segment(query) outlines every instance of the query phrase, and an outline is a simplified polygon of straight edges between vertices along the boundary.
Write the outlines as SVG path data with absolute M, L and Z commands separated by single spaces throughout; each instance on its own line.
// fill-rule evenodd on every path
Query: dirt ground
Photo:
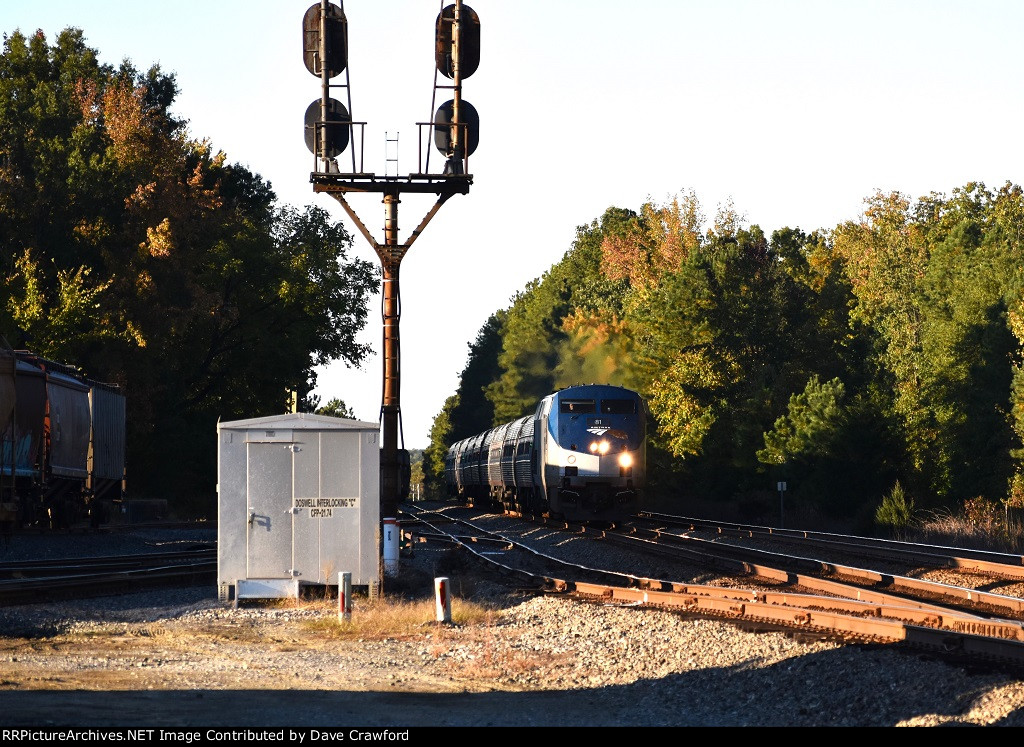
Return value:
M 184 614 L 152 614 L 147 621 L 102 620 L 83 613 L 88 623 L 17 631 L 0 631 L 0 727 L 94 726 L 151 727 L 224 726 L 397 726 L 484 725 L 496 723 L 485 714 L 500 714 L 500 724 L 563 724 L 564 710 L 574 697 L 571 691 L 529 694 L 530 708 L 515 703 L 524 696 L 514 684 L 500 684 L 495 677 L 511 663 L 492 661 L 493 626 L 443 625 L 433 620 L 412 631 L 348 639 L 329 632 L 339 619 L 336 600 L 295 600 L 269 605 L 244 605 L 240 610 L 217 600 L 215 588 L 194 590 L 200 597 Z M 514 665 L 525 672 L 539 662 L 521 661 Z
M 579 712 L 580 691 L 516 683 L 516 678 L 550 663 L 550 652 L 511 656 L 499 654 L 496 636 L 508 635 L 500 624 L 443 625 L 432 619 L 413 631 L 348 639 L 324 631 L 338 621 L 336 600 L 285 601 L 278 606 L 244 605 L 240 610 L 216 599 L 215 588 L 195 590 L 199 601 L 149 615 L 144 602 L 129 614 L 146 616 L 146 621 L 126 621 L 104 611 L 72 615 L 87 622 L 0 632 L 0 727 L 290 727 L 523 726 L 567 725 L 567 713 Z M 468 577 L 466 591 L 489 589 L 485 596 L 497 619 L 534 594 L 509 592 L 508 587 Z M 613 710 L 597 704 L 598 721 L 616 718 Z M 569 723 L 594 724 L 593 716 L 568 717 Z M 419 585 L 432 590 L 430 574 L 422 574 Z M 103 600 L 92 601 L 102 611 Z
M 564 723 L 564 713 L 576 696 L 570 691 L 527 694 L 498 690 L 486 662 L 439 663 L 428 648 L 435 644 L 425 634 L 407 640 L 363 641 L 318 640 L 296 635 L 297 628 L 290 619 L 244 625 L 220 622 L 199 627 L 153 623 L 126 634 L 70 634 L 41 639 L 0 639 L 0 722 L 4 727 L 93 726 L 159 727 L 206 726 L 395 726 L 488 725 L 487 713 L 504 714 L 500 723 L 509 725 L 509 715 L 524 711 L 519 701 L 528 697 L 531 705 L 521 723 L 536 725 Z

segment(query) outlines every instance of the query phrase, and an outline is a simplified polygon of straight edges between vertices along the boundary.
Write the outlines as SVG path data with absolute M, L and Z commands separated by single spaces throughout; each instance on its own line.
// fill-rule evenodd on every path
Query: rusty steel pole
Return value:
M 462 142 L 463 136 L 458 125 L 461 121 L 461 67 L 460 63 L 461 49 L 461 41 L 460 24 L 462 7 L 461 0 L 456 0 L 454 11 L 454 22 L 452 32 L 453 50 L 452 61 L 453 83 L 453 121 L 454 125 L 451 132 L 453 157 L 459 164 L 458 173 L 463 173 L 463 155 Z
M 330 106 L 330 91 L 329 48 L 328 19 L 330 11 L 329 0 L 320 0 L 321 9 L 320 18 L 319 53 L 321 84 L 320 120 L 321 124 L 314 141 L 320 143 L 320 151 L 317 155 L 321 158 L 326 170 L 330 158 L 329 149 L 329 135 L 328 126 Z
M 401 489 L 398 454 L 398 435 L 400 415 L 400 302 L 399 271 L 403 252 L 398 242 L 398 223 L 397 214 L 400 201 L 397 193 L 385 193 L 383 201 L 385 208 L 385 239 L 380 256 L 382 261 L 383 333 L 384 362 L 382 404 L 381 517 L 396 517 Z

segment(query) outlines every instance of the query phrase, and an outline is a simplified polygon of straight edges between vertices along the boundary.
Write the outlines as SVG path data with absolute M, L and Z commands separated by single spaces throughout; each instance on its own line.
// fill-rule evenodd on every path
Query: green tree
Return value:
M 552 268 L 515 297 L 503 320 L 502 352 L 499 358 L 501 376 L 487 388 L 487 396 L 494 406 L 494 424 L 505 423 L 531 412 L 539 400 L 555 389 L 590 380 L 606 383 L 620 383 L 623 377 L 618 336 L 618 318 L 627 283 L 624 279 L 608 277 L 604 270 L 604 241 L 629 232 L 637 216 L 629 211 L 609 208 L 598 222 L 578 228 L 575 243 Z
M 486 390 L 491 383 L 500 377 L 501 369 L 498 359 L 501 351 L 504 312 L 500 311 L 490 316 L 478 332 L 474 341 L 469 344 L 469 351 L 466 364 L 459 376 L 459 382 L 456 392 L 458 398 L 457 403 L 450 411 L 450 442 L 445 444 L 445 448 L 454 442 L 486 430 L 496 424 L 493 404 L 487 399 Z
M 517 295 L 507 313 L 504 325 L 503 350 L 499 358 L 502 375 L 486 389 L 487 397 L 493 405 L 495 423 L 504 423 L 520 417 L 533 409 L 541 398 L 552 391 L 555 385 L 554 371 L 559 361 L 559 345 L 567 338 L 562 328 L 562 321 L 568 311 L 569 290 L 555 272 L 550 272 L 540 279 L 531 282 L 523 292 Z
M 1011 420 L 1007 418 L 1013 386 L 1012 360 L 1016 346 L 1008 318 L 1020 291 L 1020 190 L 1008 185 L 995 194 L 972 182 L 947 197 L 935 193 L 912 204 L 905 196 L 877 194 L 869 200 L 863 221 L 845 224 L 836 230 L 835 246 L 846 264 L 856 301 L 850 313 L 870 329 L 877 343 L 872 355 L 877 393 L 890 392 L 891 412 L 904 432 L 903 443 L 910 460 L 904 477 L 927 504 L 950 503 L 980 495 L 993 499 L 1004 494 L 1013 469 Z
M 0 269 L 0 333 L 15 345 L 79 366 L 93 377 L 122 385 L 128 397 L 129 451 L 133 491 L 178 495 L 194 491 L 213 496 L 216 444 L 196 434 L 213 433 L 217 420 L 282 412 L 287 389 L 297 389 L 303 398 L 316 386 L 314 368 L 334 359 L 357 366 L 369 351 L 355 340 L 366 319 L 368 298 L 378 285 L 374 265 L 348 256 L 352 238 L 321 209 L 280 207 L 269 184 L 242 166 L 228 164 L 226 155 L 188 137 L 182 122 L 168 115 L 177 93 L 175 79 L 155 67 L 141 74 L 127 61 L 117 68 L 100 64 L 78 29 L 67 29 L 50 46 L 41 31 L 28 38 L 17 31 L 6 37 L 0 60 L 0 240 L 8 249 Z
M 922 285 L 925 319 L 922 343 L 924 405 L 931 414 L 936 430 L 934 451 L 929 454 L 930 487 L 946 502 L 966 500 L 981 495 L 992 501 L 1003 496 L 1012 471 L 1012 427 L 1008 419 L 1008 393 L 1012 388 L 1012 367 L 1007 365 L 1016 346 L 1006 314 L 1016 295 L 1014 288 L 1021 276 L 1020 253 L 1009 246 L 1022 226 L 1000 226 L 997 216 L 1000 200 L 1011 199 L 1008 192 L 999 197 L 978 184 L 968 184 L 940 203 L 928 226 L 929 263 Z
M 353 410 L 347 406 L 343 400 L 337 398 L 333 398 L 324 405 L 316 409 L 316 413 L 319 414 L 348 419 L 357 419 Z
M 906 532 L 914 518 L 915 504 L 914 500 L 906 494 L 898 480 L 890 492 L 885 496 L 875 512 L 875 523 L 888 528 L 891 534 L 896 538 L 901 538 L 905 536 Z
M 1024 472 L 1024 271 L 1020 243 L 1024 221 L 1022 190 L 1009 183 L 994 193 L 972 182 L 947 197 L 936 193 L 913 202 L 899 193 L 869 196 L 863 217 L 828 230 L 778 229 L 768 239 L 758 226 L 747 228 L 731 202 L 720 207 L 707 231 L 700 203 L 691 192 L 663 205 L 645 204 L 638 212 L 610 207 L 599 220 L 578 229 L 575 243 L 562 259 L 518 294 L 502 320 L 500 356 L 461 396 L 468 399 L 488 376 L 496 376 L 485 388 L 497 424 L 527 413 L 551 389 L 587 380 L 626 384 L 646 394 L 659 424 L 651 449 L 660 473 L 671 473 L 703 494 L 731 500 L 765 490 L 783 463 L 795 493 L 835 513 L 872 521 L 879 496 L 897 480 L 927 504 L 1005 495 L 1012 476 Z M 453 421 L 439 419 L 448 439 Z
M 838 378 L 822 384 L 814 375 L 801 394 L 794 394 L 790 400 L 787 414 L 777 419 L 772 430 L 764 434 L 765 448 L 757 452 L 758 458 L 765 463 L 780 464 L 796 459 L 819 455 L 825 450 L 828 438 L 840 423 L 843 414 L 842 401 L 845 396 L 845 388 Z
M 447 398 L 441 410 L 434 418 L 429 436 L 430 442 L 423 454 L 423 474 L 424 492 L 427 497 L 440 498 L 446 494 L 445 467 L 445 460 L 449 446 L 458 440 L 452 437 L 451 413 L 459 405 L 459 397 L 456 393 Z
M 661 443 L 673 455 L 684 460 L 721 495 L 752 487 L 761 468 L 755 457 L 764 430 L 773 420 L 807 363 L 799 355 L 801 346 L 791 331 L 787 305 L 796 289 L 760 228 L 735 229 L 725 220 L 726 233 L 709 233 L 703 244 L 689 253 L 675 271 L 667 272 L 632 297 L 627 321 L 637 342 L 634 379 L 648 397 L 659 423 Z
M 848 396 L 844 384 L 837 378 L 822 384 L 814 374 L 802 392 L 792 394 L 787 410 L 764 435 L 764 448 L 756 453 L 760 461 L 773 467 L 772 474 L 789 482 L 792 499 L 799 505 L 823 510 L 832 516 L 861 519 L 864 508 L 890 482 L 896 470 L 890 457 L 896 446 L 885 420 L 871 401 L 862 395 Z

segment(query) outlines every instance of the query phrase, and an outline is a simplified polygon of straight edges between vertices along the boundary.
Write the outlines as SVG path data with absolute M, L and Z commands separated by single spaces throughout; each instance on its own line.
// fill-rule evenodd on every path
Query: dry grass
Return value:
M 1016 553 L 1024 550 L 1024 534 L 1021 527 L 1007 520 L 1006 511 L 996 503 L 979 499 L 965 502 L 960 512 L 942 511 L 923 514 L 908 528 L 907 539 L 925 543 L 994 551 Z
M 314 610 L 323 613 L 313 618 L 300 619 L 294 623 L 304 632 L 295 635 L 302 640 L 309 640 L 311 634 L 319 641 L 346 641 L 421 640 L 428 657 L 441 662 L 450 676 L 460 679 L 482 680 L 516 678 L 526 673 L 569 664 L 572 658 L 568 653 L 554 659 L 549 655 L 515 647 L 514 641 L 501 636 L 499 630 L 503 623 L 501 609 L 491 605 L 456 597 L 452 598 L 451 623 L 438 622 L 433 598 L 408 598 L 398 594 L 375 596 L 355 595 L 350 620 L 339 619 L 336 599 L 287 599 L 268 602 L 281 609 Z M 247 631 L 234 626 L 206 633 L 235 640 L 247 638 Z M 250 631 L 256 638 L 266 634 Z
M 438 635 L 442 635 L 447 625 L 436 620 L 435 604 L 433 599 L 411 600 L 386 596 L 373 599 L 366 597 L 357 597 L 353 600 L 351 618 L 345 621 L 336 616 L 327 616 L 313 620 L 302 621 L 303 626 L 320 634 L 339 639 L 377 640 L 387 638 L 396 638 L 422 634 L 425 628 L 433 627 Z M 495 624 L 498 618 L 497 611 L 483 604 L 457 598 L 452 600 L 451 626 L 458 627 L 482 625 L 486 627 Z
M 363 641 L 393 639 L 423 639 L 427 655 L 442 662 L 452 677 L 481 680 L 513 677 L 560 664 L 529 650 L 517 649 L 499 634 L 498 629 L 503 623 L 501 609 L 491 604 L 467 599 L 471 594 L 457 582 L 451 604 L 451 623 L 437 621 L 434 597 L 421 594 L 412 594 L 407 586 L 376 598 L 357 596 L 353 599 L 351 618 L 347 621 L 339 619 L 337 614 L 302 621 L 303 628 L 327 639 Z M 410 580 L 409 585 L 422 590 L 424 579 Z M 317 602 L 332 605 L 331 609 L 336 612 L 336 599 Z M 473 585 L 471 579 L 460 575 L 460 581 Z

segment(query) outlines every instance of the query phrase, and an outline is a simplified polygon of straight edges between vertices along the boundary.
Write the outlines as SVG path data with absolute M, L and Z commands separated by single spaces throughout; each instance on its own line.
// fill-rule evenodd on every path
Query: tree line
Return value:
M 376 266 L 350 256 L 352 237 L 322 209 L 280 205 L 270 183 L 188 132 L 187 123 L 170 112 L 178 92 L 175 77 L 154 66 L 143 72 L 126 60 L 116 67 L 100 63 L 79 29 L 68 28 L 50 43 L 42 32 L 5 34 L 0 63 L 0 244 L 0 332 L 8 345 L 80 367 L 91 378 L 120 385 L 127 396 L 129 492 L 181 499 L 215 494 L 216 422 L 286 412 L 293 390 L 309 410 L 315 407 L 316 366 L 338 359 L 357 366 L 370 351 L 356 339 L 379 281 Z
M 1024 341 L 1024 265 L 1021 248 L 1024 208 L 1021 187 L 1008 183 L 994 190 L 972 182 L 945 194 L 933 193 L 915 201 L 902 194 L 878 192 L 866 198 L 861 218 L 826 229 L 781 228 L 768 236 L 757 225 L 747 226 L 732 204 L 720 205 L 710 220 L 693 191 L 634 210 L 611 206 L 600 218 L 580 228 L 565 256 L 488 319 L 473 342 L 457 388 L 434 419 L 424 470 L 429 489 L 442 490 L 444 453 L 454 441 L 531 412 L 539 398 L 558 388 L 585 381 L 618 384 L 639 390 L 648 400 L 658 423 L 651 439 L 652 496 L 684 510 L 690 497 L 746 509 L 750 518 L 762 518 L 776 502 L 776 481 L 787 481 L 787 500 L 813 513 L 869 525 L 888 497 L 905 498 L 918 508 L 940 510 L 974 500 L 1024 506 L 1024 375 L 1021 364 Z
M 441 490 L 444 452 L 453 441 L 528 413 L 549 391 L 582 381 L 628 385 L 647 396 L 657 422 L 650 448 L 655 495 L 684 504 L 688 496 L 763 509 L 777 480 L 787 480 L 792 502 L 838 517 L 869 521 L 887 496 L 908 494 L 919 506 L 939 509 L 975 499 L 1024 506 L 1024 375 L 1021 367 L 1024 324 L 1020 238 L 1024 212 L 1021 187 L 970 184 L 916 199 L 882 191 L 866 198 L 862 217 L 827 229 L 780 228 L 768 236 L 726 203 L 709 218 L 694 192 L 634 209 L 612 207 L 578 233 L 561 259 L 489 318 L 473 341 L 458 386 L 435 417 L 423 466 L 428 490 Z M 214 495 L 217 421 L 285 412 L 295 391 L 308 411 L 317 408 L 315 367 L 337 359 L 356 366 L 371 352 L 356 341 L 380 276 L 373 264 L 351 257 L 352 237 L 320 208 L 281 205 L 268 182 L 188 132 L 187 122 L 170 113 L 178 91 L 173 73 L 100 63 L 79 29 L 66 29 L 50 42 L 42 32 L 5 34 L 0 64 L 0 334 L 9 345 L 79 367 L 92 378 L 119 384 L 128 398 L 129 483 L 136 494 L 168 496 Z M 336 399 L 327 408 L 344 415 L 345 404 Z

